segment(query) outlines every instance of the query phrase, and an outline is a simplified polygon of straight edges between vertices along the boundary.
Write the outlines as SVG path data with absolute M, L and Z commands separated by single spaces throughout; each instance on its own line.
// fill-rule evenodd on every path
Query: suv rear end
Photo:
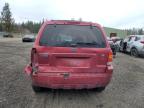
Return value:
M 51 20 L 53 21 L 48 21 L 43 24 L 38 34 L 31 52 L 31 62 L 27 67 L 26 65 L 25 71 L 27 74 L 31 76 L 32 80 L 33 89 L 36 91 L 40 89 L 40 87 L 44 87 L 56 89 L 60 88 L 67 89 L 71 89 L 94 88 L 98 88 L 102 91 L 110 81 L 112 74 L 113 70 L 112 61 L 112 52 L 110 47 L 107 41 L 106 36 L 104 32 L 102 27 L 99 24 L 87 22 L 70 21 L 60 20 Z

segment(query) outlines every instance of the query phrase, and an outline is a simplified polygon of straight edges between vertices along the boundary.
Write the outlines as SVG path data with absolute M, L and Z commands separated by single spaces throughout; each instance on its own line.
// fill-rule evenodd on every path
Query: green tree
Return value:
M 12 18 L 12 14 L 10 10 L 8 2 L 7 4 L 6 2 L 2 10 L 1 15 L 1 19 L 2 25 L 4 30 L 8 32 L 12 32 L 11 31 L 13 27 L 14 19 Z
M 139 35 L 143 35 L 143 29 L 139 29 L 138 32 Z
M 30 31 L 32 33 L 38 33 L 40 27 L 42 23 L 43 22 L 38 22 L 29 21 L 21 23 L 21 27 L 24 29 L 26 29 Z

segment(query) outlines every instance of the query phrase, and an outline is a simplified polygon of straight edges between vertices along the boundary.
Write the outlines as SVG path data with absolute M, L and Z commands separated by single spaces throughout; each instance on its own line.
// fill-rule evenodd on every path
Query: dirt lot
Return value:
M 30 49 L 32 45 L 32 43 L 23 43 L 18 39 L 11 39 L 13 40 L 8 39 L 8 40 L 3 39 L 1 40 L 0 41 L 0 108 L 144 108 L 144 59 L 142 58 L 134 58 L 124 54 L 120 53 L 119 52 L 117 56 L 114 60 L 114 72 L 112 80 L 104 92 L 100 93 L 90 90 L 50 90 L 52 91 L 45 90 L 45 91 L 41 93 L 35 94 L 31 88 L 31 86 L 30 79 L 24 74 L 23 70 L 25 66 L 29 61 Z

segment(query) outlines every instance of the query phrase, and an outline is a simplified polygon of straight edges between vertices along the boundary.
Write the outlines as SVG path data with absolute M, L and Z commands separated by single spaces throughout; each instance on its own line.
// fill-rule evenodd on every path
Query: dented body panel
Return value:
M 105 34 L 101 26 L 98 24 L 86 22 L 74 22 L 74 23 L 67 21 L 49 21 L 44 23 L 39 32 L 32 49 L 31 56 L 31 62 L 30 64 L 26 66 L 25 71 L 31 78 L 32 80 L 32 84 L 36 86 L 43 87 L 58 89 L 58 88 L 69 89 L 75 88 L 76 89 L 88 88 L 105 87 L 109 83 L 112 76 L 113 69 L 113 65 L 108 65 L 108 62 L 112 62 L 113 61 L 109 61 L 109 56 L 110 52 L 112 52 L 108 43 L 106 40 Z M 39 42 L 43 33 L 44 29 L 48 24 L 71 24 L 83 26 L 84 25 L 93 26 L 97 26 L 101 31 L 103 35 L 102 35 L 104 39 L 106 45 L 104 48 L 84 47 L 71 47 L 73 46 L 68 47 L 48 46 L 41 46 Z

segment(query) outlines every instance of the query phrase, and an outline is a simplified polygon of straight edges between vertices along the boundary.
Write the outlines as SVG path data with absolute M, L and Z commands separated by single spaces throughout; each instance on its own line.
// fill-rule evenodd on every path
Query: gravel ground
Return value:
M 90 90 L 49 90 L 45 90 L 41 93 L 35 94 L 33 91 L 31 87 L 30 79 L 24 74 L 23 70 L 26 64 L 29 63 L 30 50 L 32 46 L 32 43 L 23 43 L 18 39 L 12 39 L 12 41 L 9 39 L 4 39 L 0 40 L 0 108 L 144 108 L 144 58 L 134 58 L 128 55 L 120 53 L 118 53 L 116 58 L 114 60 L 114 70 L 113 77 L 110 84 L 107 87 L 102 93 L 98 93 L 94 91 Z

